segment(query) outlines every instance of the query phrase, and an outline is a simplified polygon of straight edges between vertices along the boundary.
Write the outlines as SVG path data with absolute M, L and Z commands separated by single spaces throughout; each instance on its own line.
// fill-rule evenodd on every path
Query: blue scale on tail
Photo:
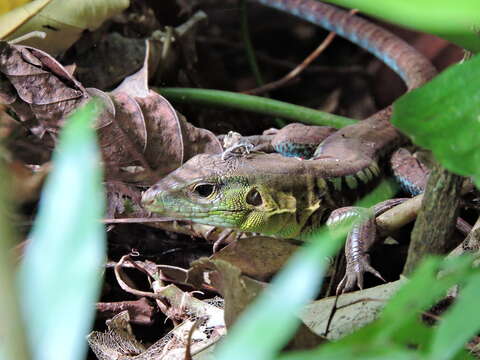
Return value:
M 409 180 L 408 178 L 400 176 L 397 174 L 395 174 L 394 177 L 396 181 L 399 185 L 402 191 L 406 192 L 407 193 L 411 196 L 416 196 L 422 193 L 423 193 L 424 189 L 421 188 L 416 185 L 410 181 Z
M 302 144 L 289 142 L 280 142 L 274 146 L 275 151 L 287 157 L 297 157 L 307 159 L 312 157 L 317 147 L 317 145 Z

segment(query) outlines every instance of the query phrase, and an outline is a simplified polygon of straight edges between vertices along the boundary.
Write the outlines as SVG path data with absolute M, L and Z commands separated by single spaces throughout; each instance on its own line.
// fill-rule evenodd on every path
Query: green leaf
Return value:
M 43 190 L 38 213 L 19 275 L 19 285 L 24 317 L 34 358 L 47 360 L 83 359 L 86 351 L 86 343 L 85 338 L 92 324 L 94 316 L 94 304 L 98 296 L 101 282 L 101 265 L 105 256 L 105 232 L 100 221 L 104 211 L 104 197 L 101 181 L 102 176 L 97 145 L 92 122 L 98 112 L 95 103 L 91 102 L 71 116 L 61 134 L 59 143 L 53 157 L 54 169 L 48 178 Z
M 480 26 L 480 2 L 475 0 L 412 0 L 408 1 L 348 0 L 325 0 L 328 2 L 347 7 L 359 9 L 360 11 L 413 29 L 438 35 L 474 52 L 480 51 L 480 43 L 478 35 L 478 30 Z
M 452 308 L 443 316 L 436 330 L 432 343 L 432 348 L 430 354 L 430 359 L 451 359 L 458 352 L 465 353 L 464 345 L 480 330 L 480 314 L 478 311 L 478 300 L 480 297 L 480 272 L 472 275 L 465 286 L 461 288 L 460 294 Z
M 436 158 L 448 169 L 456 173 L 466 176 L 473 176 L 478 187 L 480 183 L 480 149 L 478 145 L 480 141 L 480 109 L 478 105 L 480 101 L 480 56 L 475 56 L 474 58 L 464 63 L 450 67 L 441 74 L 425 85 L 403 96 L 395 102 L 392 123 L 403 132 L 410 136 L 413 142 L 433 151 Z

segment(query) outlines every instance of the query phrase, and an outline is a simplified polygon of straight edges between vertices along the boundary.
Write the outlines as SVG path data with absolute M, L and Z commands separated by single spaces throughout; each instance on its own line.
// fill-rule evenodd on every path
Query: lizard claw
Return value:
M 379 272 L 371 266 L 369 262 L 368 255 L 355 260 L 353 263 L 347 264 L 347 267 L 345 275 L 338 285 L 336 291 L 337 295 L 341 294 L 353 289 L 357 285 L 359 289 L 363 289 L 363 281 L 364 273 L 368 272 L 372 274 L 383 281 L 386 282 Z
M 224 229 L 220 234 L 218 238 L 214 243 L 213 245 L 212 252 L 215 253 L 219 251 L 222 245 L 223 245 L 227 244 L 227 240 L 230 235 L 235 231 L 231 229 L 226 228 L 228 229 Z

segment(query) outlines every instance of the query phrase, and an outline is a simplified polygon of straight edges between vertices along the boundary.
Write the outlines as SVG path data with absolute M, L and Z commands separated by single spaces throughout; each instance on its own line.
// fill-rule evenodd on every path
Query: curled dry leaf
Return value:
M 170 172 L 178 167 L 185 161 L 194 155 L 200 153 L 217 153 L 222 151 L 221 144 L 214 134 L 205 129 L 197 128 L 185 121 L 183 117 L 178 115 L 175 110 L 165 98 L 148 88 L 148 60 L 149 46 L 147 41 L 147 54 L 142 68 L 136 73 L 128 77 L 110 94 L 114 96 L 124 92 L 129 95 L 140 105 L 147 130 L 148 138 L 145 153 L 145 157 L 154 170 L 157 178 Z
M 103 112 L 95 125 L 98 131 L 100 145 L 103 155 L 107 178 L 132 182 L 141 181 L 147 185 L 155 182 L 161 176 L 175 169 L 193 155 L 203 152 L 215 153 L 221 151 L 221 144 L 212 132 L 194 127 L 178 114 L 166 99 L 148 88 L 148 45 L 144 66 L 136 73 L 128 77 L 112 93 L 106 93 L 94 88 L 87 89 L 70 74 L 64 67 L 48 54 L 37 49 L 0 42 L 0 100 L 9 106 L 32 132 L 44 140 L 47 146 L 52 147 L 58 131 L 67 115 L 76 108 L 94 96 L 100 98 L 104 106 Z M 49 133 L 51 137 L 44 137 L 44 133 Z
M 136 339 L 133 333 L 130 323 L 129 311 L 123 311 L 107 322 L 108 331 L 104 333 L 94 331 L 88 335 L 87 340 L 91 348 L 98 358 L 104 360 L 124 358 L 123 359 L 134 358 L 145 350 L 145 346 Z M 129 356 L 127 357 L 123 357 L 122 355 Z
M 57 61 L 47 54 L 39 50 L 22 46 L 10 45 L 6 42 L 0 41 L 0 73 L 7 79 L 10 86 L 5 85 L 1 87 L 2 92 L 1 97 L 17 114 L 22 121 L 30 121 L 43 130 L 36 133 L 43 136 L 44 131 L 58 127 L 68 114 L 89 98 L 83 86 L 70 75 Z

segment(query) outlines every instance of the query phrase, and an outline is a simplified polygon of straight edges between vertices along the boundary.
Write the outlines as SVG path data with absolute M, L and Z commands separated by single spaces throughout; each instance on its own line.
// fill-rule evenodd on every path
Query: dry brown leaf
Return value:
M 121 93 L 129 94 L 139 104 L 146 124 L 148 138 L 145 153 L 146 160 L 154 170 L 157 178 L 174 170 L 191 157 L 199 153 L 217 153 L 222 151 L 221 144 L 214 134 L 205 129 L 197 128 L 185 121 L 183 117 L 178 115 L 176 111 L 165 98 L 148 88 L 148 52 L 149 47 L 147 44 L 147 55 L 144 62 L 144 66 L 136 73 L 128 77 L 111 93 L 115 96 Z
M 246 276 L 242 275 L 241 270 L 237 267 L 224 260 L 211 260 L 206 258 L 202 258 L 194 262 L 188 272 L 187 282 L 198 288 L 202 288 L 205 285 L 209 285 L 221 293 L 225 301 L 225 323 L 228 329 L 231 326 L 240 314 L 260 292 L 264 288 L 265 284 L 252 279 Z
M 299 247 L 298 243 L 290 240 L 259 236 L 257 237 L 251 237 L 241 238 L 225 247 L 210 258 L 213 260 L 224 260 L 236 266 L 241 270 L 242 274 L 249 276 L 257 280 L 266 281 L 270 279 L 286 262 L 290 257 Z

